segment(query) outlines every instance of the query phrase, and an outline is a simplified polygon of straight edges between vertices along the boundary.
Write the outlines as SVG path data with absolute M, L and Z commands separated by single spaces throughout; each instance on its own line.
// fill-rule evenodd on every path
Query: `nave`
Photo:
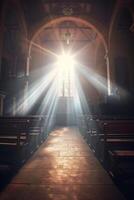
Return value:
M 123 194 L 127 200 L 134 200 L 134 78 L 134 0 L 28 0 L 0 0 L 0 7 L 0 127 L 0 200 L 54 199 L 81 200 L 117 200 L 124 199 Z
M 10 182 L 0 194 L 0 200 L 28 200 L 30 199 L 35 200 L 123 200 L 125 199 L 122 194 L 118 190 L 110 177 L 95 157 L 93 153 L 83 139 L 76 127 L 60 127 L 51 132 L 46 140 L 40 147 L 12 179 Z

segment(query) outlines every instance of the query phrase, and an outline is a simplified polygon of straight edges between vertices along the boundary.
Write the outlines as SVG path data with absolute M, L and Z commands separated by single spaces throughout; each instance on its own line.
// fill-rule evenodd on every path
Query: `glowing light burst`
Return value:
M 75 60 L 74 62 L 73 56 L 72 56 L 69 54 L 67 54 L 63 53 L 62 55 L 58 56 L 58 61 L 59 67 L 63 68 L 61 69 L 67 69 L 75 67 L 74 66 Z
M 25 114 L 33 107 L 40 97 L 44 91 L 49 85 L 49 90 L 46 92 L 44 97 L 39 107 L 38 113 L 44 114 L 47 113 L 48 117 L 49 120 L 46 122 L 48 127 L 53 123 L 53 121 L 55 114 L 57 110 L 58 98 L 56 97 L 70 97 L 72 98 L 68 99 L 68 112 L 72 112 L 72 114 L 76 113 L 76 117 L 87 112 L 89 113 L 90 111 L 89 106 L 82 87 L 78 77 L 77 76 L 77 72 L 75 71 L 79 70 L 80 73 L 84 75 L 87 80 L 91 83 L 99 90 L 101 89 L 102 93 L 107 91 L 107 82 L 104 78 L 97 74 L 92 70 L 88 67 L 84 66 L 79 63 L 76 62 L 74 58 L 75 58 L 77 54 L 81 53 L 87 46 L 84 46 L 84 48 L 77 50 L 79 51 L 72 55 L 71 56 L 70 52 L 64 52 L 60 55 L 58 55 L 52 51 L 46 48 L 44 48 L 37 44 L 33 42 L 32 41 L 32 46 L 36 48 L 44 54 L 46 55 L 46 53 L 50 55 L 55 57 L 57 59 L 54 65 L 55 66 L 50 69 L 49 67 L 49 74 L 47 70 L 45 74 L 44 72 L 44 77 L 31 85 L 28 89 L 27 99 L 22 98 L 18 103 L 17 106 L 17 112 L 20 113 L 26 103 L 28 102 L 28 107 L 29 108 L 25 109 Z M 46 65 L 45 68 L 47 67 Z
M 57 86 L 59 89 L 59 96 L 70 97 L 74 96 L 75 92 L 75 82 L 74 84 L 75 80 L 75 72 L 74 74 L 75 66 L 75 61 L 73 57 L 69 54 L 67 54 L 63 53 L 62 55 L 58 56 L 57 66 L 58 72 L 57 70 L 58 76 L 58 86 Z

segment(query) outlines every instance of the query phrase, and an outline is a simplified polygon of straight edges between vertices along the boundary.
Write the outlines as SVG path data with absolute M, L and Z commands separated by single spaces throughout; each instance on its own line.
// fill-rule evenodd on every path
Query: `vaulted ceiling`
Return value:
M 26 21 L 28 26 L 33 26 L 38 23 L 45 17 L 62 16 L 71 16 L 69 15 L 76 16 L 89 17 L 93 17 L 97 20 L 98 20 L 104 24 L 107 25 L 109 24 L 116 1 L 114 0 L 88 0 L 70 0 L 66 1 L 60 0 L 34 0 L 28 0 L 30 1 L 25 0 L 21 0 L 21 4 L 23 8 L 25 15 Z

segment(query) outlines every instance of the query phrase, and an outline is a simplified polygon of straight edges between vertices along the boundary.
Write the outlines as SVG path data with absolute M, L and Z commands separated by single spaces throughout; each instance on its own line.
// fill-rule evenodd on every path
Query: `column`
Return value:
M 24 88 L 24 92 L 23 105 L 23 115 L 27 114 L 28 110 L 28 84 L 29 86 L 28 81 L 27 79 L 25 82 Z
M 15 116 L 16 114 L 16 97 L 14 95 L 13 100 L 13 104 L 12 115 Z
M 31 57 L 30 54 L 27 58 L 27 62 L 26 71 L 26 76 L 29 76 L 30 66 L 30 61 Z
M 111 96 L 111 87 L 110 74 L 110 67 L 109 62 L 108 51 L 105 56 L 106 63 L 107 73 L 107 86 L 108 92 L 107 90 L 109 96 L 110 94 Z
M 0 95 L 0 116 L 3 116 L 4 105 L 4 101 L 5 95 L 1 94 Z

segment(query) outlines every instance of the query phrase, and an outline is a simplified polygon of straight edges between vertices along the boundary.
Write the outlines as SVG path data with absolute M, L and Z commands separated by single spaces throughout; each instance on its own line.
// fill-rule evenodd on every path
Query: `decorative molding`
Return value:
M 71 16 L 73 13 L 73 8 L 70 6 L 66 6 L 66 4 L 63 8 L 62 13 L 66 16 Z
M 46 16 L 48 16 L 50 14 L 52 16 L 62 15 L 66 16 L 81 15 L 89 15 L 91 10 L 91 4 L 87 2 L 82 2 L 84 3 L 79 2 L 63 1 L 61 3 L 57 2 L 58 3 L 51 3 L 53 2 L 47 3 L 49 2 L 45 3 L 44 1 L 44 8 Z

